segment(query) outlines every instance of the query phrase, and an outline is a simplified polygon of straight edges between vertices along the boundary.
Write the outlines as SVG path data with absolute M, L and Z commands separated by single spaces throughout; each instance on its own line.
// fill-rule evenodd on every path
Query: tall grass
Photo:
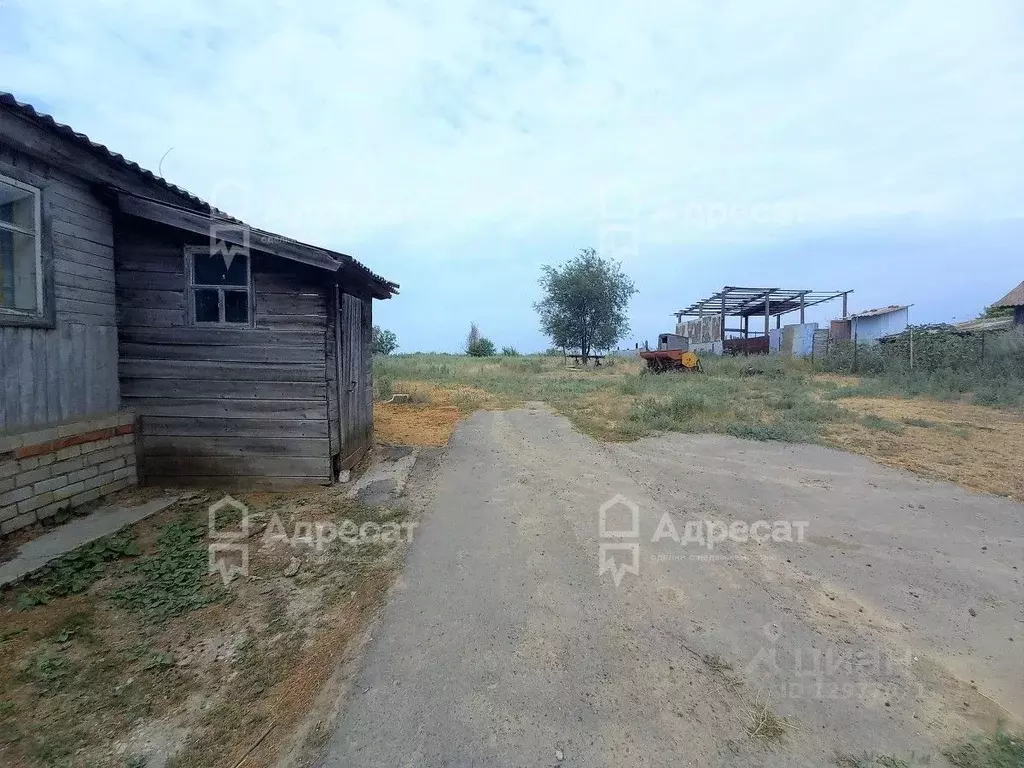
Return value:
M 986 347 L 986 360 L 972 363 L 949 348 L 926 350 L 913 370 L 901 363 L 899 352 L 867 347 L 858 351 L 858 371 L 862 361 L 869 372 L 858 375 L 859 383 L 846 385 L 821 380 L 822 369 L 845 373 L 842 355 L 814 361 L 778 355 L 742 357 L 703 357 L 704 373 L 648 374 L 639 359 L 608 358 L 605 365 L 583 369 L 568 365 L 561 355 L 513 355 L 484 358 L 442 354 L 391 355 L 373 360 L 378 396 L 388 393 L 392 382 L 426 382 L 441 386 L 485 390 L 510 405 L 531 400 L 545 401 L 570 418 L 580 429 L 607 439 L 630 439 L 660 431 L 715 432 L 763 440 L 816 441 L 824 437 L 830 424 L 855 417 L 841 405 L 843 398 L 856 396 L 923 395 L 939 398 L 959 398 L 969 395 L 974 402 L 998 405 L 1024 405 L 1024 343 L 1016 336 Z M 905 425 L 893 421 L 868 419 L 863 425 L 876 430 L 898 433 Z M 473 394 L 464 392 L 465 409 L 472 409 Z
M 631 382 L 628 388 L 639 394 L 629 415 L 629 420 L 649 431 L 719 432 L 755 439 L 811 442 L 821 438 L 827 423 L 845 418 L 849 415 L 836 404 L 816 397 L 809 366 L 799 361 L 766 358 L 726 359 L 704 361 L 705 374 L 672 374 L 639 377 L 639 384 Z
M 976 403 L 985 405 L 1024 406 L 1024 335 L 1016 331 L 985 335 L 959 335 L 942 326 L 920 326 L 913 329 L 913 364 L 911 364 L 911 334 L 909 330 L 888 344 L 857 345 L 855 360 L 853 343 L 832 344 L 827 356 L 815 362 L 821 370 L 843 373 L 854 373 L 863 377 L 859 387 L 843 388 L 831 392 L 831 397 L 894 395 L 925 396 L 946 400 L 959 399 L 969 396 Z
M 544 400 L 569 417 L 581 428 L 606 438 L 634 438 L 660 431 L 719 432 L 760 439 L 813 441 L 821 436 L 827 423 L 846 416 L 839 404 L 816 397 L 812 366 L 805 361 L 779 357 L 717 358 L 704 360 L 705 373 L 648 374 L 640 361 L 626 358 L 581 370 L 567 365 L 561 357 L 535 355 L 485 358 L 441 355 L 394 355 L 375 360 L 375 376 L 394 381 L 423 381 L 441 385 L 482 389 L 510 401 Z M 605 409 L 596 417 L 593 409 Z

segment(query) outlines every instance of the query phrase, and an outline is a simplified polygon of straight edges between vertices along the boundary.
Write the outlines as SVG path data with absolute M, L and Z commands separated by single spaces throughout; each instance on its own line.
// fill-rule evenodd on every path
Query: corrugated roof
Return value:
M 999 301 L 992 305 L 996 307 L 1005 307 L 1010 306 L 1014 307 L 1024 305 L 1024 282 L 1021 282 L 1017 287 L 1012 290 Z
M 715 315 L 723 312 L 727 316 L 764 316 L 767 303 L 768 315 L 775 316 L 806 308 L 841 297 L 854 291 L 824 291 L 808 289 L 789 289 L 733 286 L 727 286 L 710 296 L 674 313 L 680 319 L 684 316 L 698 316 Z
M 103 160 L 126 169 L 163 188 L 180 197 L 189 207 L 197 209 L 204 213 L 214 215 L 221 220 L 227 219 L 245 226 L 249 225 L 224 213 L 186 190 L 171 183 L 118 153 L 113 152 L 103 145 L 93 141 L 86 135 L 75 131 L 69 126 L 58 122 L 52 116 L 38 111 L 30 105 L 18 101 L 11 93 L 0 91 L 0 106 L 6 107 L 81 147 Z M 399 285 L 375 273 L 350 255 L 335 251 L 317 248 L 333 255 L 340 261 L 347 263 L 371 279 L 384 284 L 395 294 Z M 274 236 L 301 245 L 305 245 L 281 235 Z
M 1014 323 L 1014 319 L 1011 314 L 1010 316 L 991 318 L 981 318 L 956 324 L 956 329 L 960 331 L 974 332 L 1006 330 L 1012 327 Z
M 851 314 L 849 318 L 858 318 L 878 316 L 893 313 L 907 308 L 911 305 L 891 305 L 887 307 L 877 308 L 857 313 Z
M 101 158 L 134 172 L 209 212 L 214 209 L 209 204 L 185 190 L 169 182 L 117 153 L 111 151 L 106 146 L 93 141 L 87 136 L 73 130 L 70 126 L 58 122 L 50 115 L 39 112 L 29 104 L 19 102 L 11 93 L 0 91 L 0 105 L 6 106 L 63 137 L 86 149 Z

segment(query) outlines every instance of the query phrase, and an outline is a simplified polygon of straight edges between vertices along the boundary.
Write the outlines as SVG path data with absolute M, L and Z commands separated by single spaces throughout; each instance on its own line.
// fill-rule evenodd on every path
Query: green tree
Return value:
M 480 337 L 472 344 L 467 347 L 467 354 L 476 357 L 486 357 L 493 356 L 496 350 L 493 342 L 485 337 Z
M 481 334 L 477 324 L 475 322 L 471 322 L 470 329 L 465 344 L 465 351 L 469 354 L 473 354 L 469 351 L 474 348 L 479 342 L 481 338 Z
M 397 337 L 395 333 L 386 329 L 382 329 L 378 326 L 374 325 L 372 328 L 372 354 L 388 355 L 395 351 L 398 347 Z
M 468 355 L 476 357 L 483 357 L 495 355 L 496 349 L 492 341 L 482 336 L 477 324 L 473 322 L 468 333 L 465 346 L 465 350 Z
M 593 248 L 585 248 L 573 259 L 557 267 L 543 265 L 540 283 L 545 296 L 533 305 L 540 315 L 542 329 L 556 347 L 578 349 L 585 360 L 596 350 L 608 350 L 630 330 L 626 310 L 630 297 L 636 293 L 635 284 L 622 271 L 619 263 L 599 256 Z

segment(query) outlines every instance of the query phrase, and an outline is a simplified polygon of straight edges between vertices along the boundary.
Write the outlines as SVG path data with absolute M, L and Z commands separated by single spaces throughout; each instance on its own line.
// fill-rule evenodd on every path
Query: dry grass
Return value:
M 442 446 L 447 444 L 458 422 L 464 415 L 461 410 L 453 406 L 386 404 L 377 403 L 374 407 L 374 433 L 377 441 L 390 444 L 405 445 Z
M 609 441 L 617 441 L 628 440 L 634 438 L 622 427 L 629 424 L 629 416 L 636 399 L 608 389 L 603 389 L 581 397 L 574 410 L 573 418 L 578 428 L 590 435 Z
M 769 709 L 769 698 L 765 696 L 763 703 L 755 699 L 753 707 L 747 712 L 750 719 L 748 726 L 748 733 L 753 737 L 775 742 L 783 741 L 789 730 L 796 730 L 795 726 Z
M 901 425 L 903 431 L 895 432 L 873 429 L 853 420 L 829 424 L 826 441 L 836 447 L 865 455 L 889 466 L 905 469 L 929 478 L 956 483 L 973 490 L 1024 499 L 1024 417 L 1007 411 L 962 403 L 913 398 L 874 397 L 842 399 L 843 407 L 861 416 L 877 416 Z
M 872 381 L 869 377 L 813 372 L 805 361 L 765 358 L 707 359 L 705 375 L 639 376 L 643 364 L 633 359 L 616 359 L 612 365 L 584 369 L 566 365 L 560 357 L 536 357 L 474 359 L 443 355 L 412 355 L 378 361 L 382 371 L 396 382 L 395 391 L 409 391 L 422 401 L 404 405 L 377 406 L 377 436 L 384 442 L 436 445 L 446 445 L 460 417 L 478 408 L 510 407 L 531 400 L 543 400 L 570 419 L 578 429 L 600 440 L 631 440 L 661 431 L 718 432 L 759 439 L 815 441 L 868 456 L 882 463 L 977 490 L 1024 500 L 1024 418 L 1017 412 L 955 401 L 881 396 L 831 397 L 840 388 L 853 388 Z
M 496 409 L 516 404 L 507 398 L 503 400 L 484 390 L 472 387 L 455 385 L 446 387 L 426 382 L 406 381 L 396 381 L 394 386 L 395 392 L 410 394 L 410 403 L 376 403 L 374 407 L 374 429 L 376 439 L 381 442 L 398 445 L 443 446 L 447 444 L 459 420 L 473 411 Z
M 815 373 L 812 378 L 814 382 L 824 384 L 833 384 L 837 386 L 858 386 L 862 380 L 860 376 L 825 372 L 827 373 Z

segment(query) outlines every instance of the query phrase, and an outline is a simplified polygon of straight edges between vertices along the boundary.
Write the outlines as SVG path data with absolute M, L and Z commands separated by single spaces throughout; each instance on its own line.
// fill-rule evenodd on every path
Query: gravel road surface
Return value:
M 838 756 L 931 756 L 931 765 L 944 765 L 941 748 L 1002 719 L 1012 727 L 1024 721 L 1024 506 L 880 467 L 866 458 L 813 446 L 750 442 L 721 436 L 667 435 L 626 444 L 595 443 L 540 404 L 509 412 L 478 412 L 460 424 L 439 469 L 402 577 L 372 634 L 326 754 L 327 766 L 834 766 Z

